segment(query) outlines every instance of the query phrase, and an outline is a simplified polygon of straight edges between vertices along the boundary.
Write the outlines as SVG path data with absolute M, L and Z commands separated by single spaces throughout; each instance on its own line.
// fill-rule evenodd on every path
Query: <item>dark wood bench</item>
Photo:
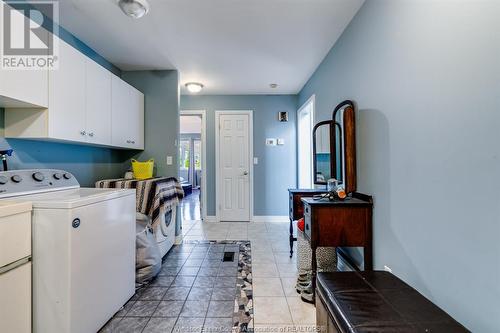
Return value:
M 423 332 L 428 333 L 437 332 L 441 333 L 454 332 L 470 332 L 445 312 L 411 287 L 392 274 L 384 271 L 364 271 L 362 272 L 347 272 L 319 273 L 317 279 L 316 300 L 317 324 L 321 332 L 357 332 Z

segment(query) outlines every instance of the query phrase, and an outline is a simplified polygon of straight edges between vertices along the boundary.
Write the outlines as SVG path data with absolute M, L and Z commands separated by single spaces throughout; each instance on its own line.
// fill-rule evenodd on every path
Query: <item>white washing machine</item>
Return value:
M 26 200 L 32 202 L 32 254 L 33 276 L 33 332 L 38 333 L 54 332 L 67 333 L 88 333 L 97 332 L 135 293 L 135 190 L 82 188 L 72 174 L 59 170 L 17 170 L 0 173 L 0 199 Z

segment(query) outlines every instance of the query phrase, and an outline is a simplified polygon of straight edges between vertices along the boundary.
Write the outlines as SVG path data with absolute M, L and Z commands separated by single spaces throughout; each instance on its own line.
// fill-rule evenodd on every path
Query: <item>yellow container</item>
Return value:
M 132 168 L 134 176 L 134 178 L 141 180 L 151 178 L 153 177 L 154 161 L 154 159 L 151 159 L 145 162 L 141 162 L 134 159 L 131 160 L 132 164 Z

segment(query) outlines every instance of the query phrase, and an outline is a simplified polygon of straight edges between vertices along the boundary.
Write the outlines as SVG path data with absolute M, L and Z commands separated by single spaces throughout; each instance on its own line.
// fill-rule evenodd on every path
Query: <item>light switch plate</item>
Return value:
M 167 156 L 167 165 L 171 165 L 173 164 L 173 160 L 172 156 Z
M 285 140 L 282 138 L 278 138 L 277 140 L 277 144 L 280 145 L 284 145 L 285 144 Z
M 253 164 L 256 165 L 258 164 L 258 159 L 259 158 L 255 157 L 253 159 Z

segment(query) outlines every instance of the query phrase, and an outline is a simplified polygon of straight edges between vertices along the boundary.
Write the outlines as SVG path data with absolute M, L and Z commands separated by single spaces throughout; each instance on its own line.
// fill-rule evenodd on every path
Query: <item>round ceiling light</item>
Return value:
M 118 0 L 118 4 L 122 11 L 128 16 L 132 18 L 137 19 L 142 17 L 148 13 L 149 9 L 149 5 L 147 1 L 148 0 Z
M 195 82 L 188 82 L 190 83 L 186 83 L 185 86 L 188 90 L 188 91 L 192 93 L 196 93 L 200 92 L 203 88 L 204 87 L 203 84 Z

